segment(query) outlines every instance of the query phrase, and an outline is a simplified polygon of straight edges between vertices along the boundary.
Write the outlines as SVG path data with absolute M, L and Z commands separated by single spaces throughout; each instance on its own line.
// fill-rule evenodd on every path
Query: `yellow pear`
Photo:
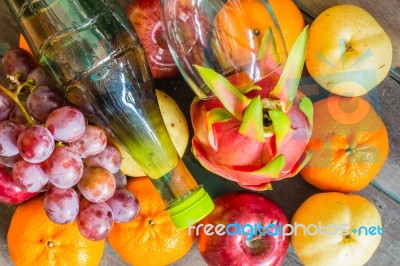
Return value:
M 334 192 L 327 192 L 313 195 L 302 204 L 295 213 L 292 220 L 291 244 L 295 252 L 303 264 L 309 266 L 315 265 L 334 266 L 359 266 L 363 265 L 370 259 L 380 243 L 383 231 L 380 214 L 376 208 L 370 201 L 363 197 L 358 195 L 351 195 Z
M 320 86 L 333 93 L 343 96 L 351 97 L 364 95 L 379 84 L 387 75 L 390 69 L 392 60 L 392 47 L 390 39 L 378 22 L 365 10 L 359 7 L 351 5 L 339 5 L 330 8 L 321 13 L 310 26 L 309 40 L 306 59 L 306 65 L 310 74 Z

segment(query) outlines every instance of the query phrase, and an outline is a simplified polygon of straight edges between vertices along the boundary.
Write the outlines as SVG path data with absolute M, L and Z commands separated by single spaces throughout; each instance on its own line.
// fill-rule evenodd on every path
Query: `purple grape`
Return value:
M 12 170 L 12 177 L 15 184 L 23 190 L 29 192 L 38 192 L 45 187 L 48 182 L 48 178 L 40 166 L 40 164 L 30 163 L 24 160 L 19 160 L 14 166 Z
M 83 134 L 86 127 L 86 123 L 84 115 L 77 108 L 69 106 L 65 106 L 55 110 L 51 112 L 46 121 L 46 126 L 50 131 L 53 135 L 55 140 L 65 142 L 71 142 L 75 141 L 80 138 Z
M 112 211 L 109 205 L 104 202 L 94 203 L 88 202 L 81 208 L 78 217 L 78 228 L 82 235 L 92 241 L 97 241 L 105 238 L 108 234 L 111 229 L 114 220 Z
M 125 174 L 120 170 L 119 170 L 114 174 L 113 175 L 115 179 L 116 187 L 118 189 L 122 189 L 126 187 L 127 183 L 127 178 Z
M 31 70 L 35 68 L 36 64 L 35 60 L 31 54 L 25 50 L 20 48 L 14 48 L 7 51 L 4 56 L 2 60 L 2 64 L 4 71 L 6 75 L 14 76 L 18 74 L 22 75 L 19 81 L 25 81 Z
M 39 66 L 35 68 L 28 74 L 27 80 L 34 80 L 34 84 L 36 87 L 43 86 L 53 86 L 53 84 L 46 75 L 42 68 Z
M 54 222 L 58 224 L 66 224 L 70 223 L 76 219 L 78 215 L 79 211 L 79 197 L 75 190 L 71 188 L 63 189 L 55 187 L 50 187 L 45 194 L 44 201 L 44 209 L 48 217 Z
M 92 202 L 102 202 L 107 200 L 113 196 L 115 192 L 116 187 L 115 180 L 114 176 L 107 170 L 101 167 L 87 167 L 84 171 L 82 177 L 77 185 L 79 190 L 84 197 L 88 200 Z
M 87 125 L 84 133 L 79 139 L 75 141 L 70 143 L 69 146 L 77 152 L 82 158 L 86 158 L 90 156 L 95 155 L 103 151 L 107 144 L 107 136 L 104 130 L 96 126 L 92 125 Z
M 27 99 L 27 107 L 29 114 L 40 122 L 44 123 L 48 117 L 51 112 L 60 107 L 64 105 L 64 102 L 60 95 L 47 86 L 40 86 L 33 90 L 30 94 Z
M 43 162 L 42 167 L 47 175 L 49 179 L 50 183 L 57 187 L 62 188 L 68 188 L 74 186 L 80 179 L 82 177 L 84 166 L 82 161 L 78 154 L 75 153 L 70 147 L 64 146 L 58 146 L 47 160 Z
M 13 107 L 13 102 L 11 98 L 4 93 L 5 92 L 0 91 L 0 122 L 6 120 L 8 120 L 10 114 L 11 114 Z
M 18 138 L 22 132 L 26 129 L 26 125 L 16 122 L 11 121 L 9 120 L 5 120 L 7 121 L 0 122 L 0 155 L 3 156 L 13 156 L 18 154 L 19 152 L 17 144 L 18 140 Z
M 54 141 L 53 137 L 51 133 L 48 129 L 44 127 L 39 125 L 35 125 L 30 127 L 26 129 L 19 135 L 17 144 L 19 152 L 22 158 L 27 161 L 33 163 L 39 163 L 45 161 L 52 153 L 54 149 Z
M 11 168 L 14 167 L 15 163 L 21 160 L 22 159 L 20 155 L 18 153 L 17 155 L 11 156 L 1 156 L 0 154 L 0 164 L 2 164 L 7 167 Z
M 9 116 L 9 120 L 24 124 L 27 124 L 28 122 L 28 121 L 18 105 L 14 105 L 14 106 Z M 21 103 L 27 110 L 27 105 L 26 101 L 21 101 Z
M 100 153 L 96 155 L 92 156 L 90 156 L 84 160 L 85 164 L 88 166 L 97 166 L 102 167 L 106 169 L 112 173 L 116 173 L 120 168 L 122 160 L 122 156 L 119 150 L 115 147 L 111 145 L 107 145 L 105 149 Z
M 140 211 L 140 206 L 138 201 L 134 195 L 130 192 L 126 190 L 122 189 L 120 190 L 116 190 L 114 195 L 106 202 L 111 208 L 113 212 L 115 222 L 128 222 L 136 218 Z

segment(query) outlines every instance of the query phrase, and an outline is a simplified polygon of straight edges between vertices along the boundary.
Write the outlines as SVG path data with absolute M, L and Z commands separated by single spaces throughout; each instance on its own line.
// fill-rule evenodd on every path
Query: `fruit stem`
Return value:
M 254 236 L 250 241 L 251 242 L 261 239 L 263 235 L 262 234 L 258 234 Z
M 15 93 L 13 93 L 2 85 L 0 85 L 0 91 L 4 92 L 4 93 L 12 99 L 18 106 L 21 110 L 28 122 L 27 124 L 30 126 L 35 125 L 35 122 L 29 114 L 25 108 L 22 104 L 18 97 L 19 92 L 20 92 L 23 87 L 23 85 L 18 84 L 18 87 Z
M 61 141 L 59 141 L 55 143 L 55 145 L 56 147 L 65 146 L 63 142 Z
M 350 155 L 354 153 L 355 151 L 356 150 L 352 147 L 348 147 L 346 150 L 346 155 Z
M 51 248 L 55 245 L 54 244 L 52 241 L 48 241 L 47 244 L 48 247 Z
M 153 220 L 149 220 L 148 222 L 148 226 L 150 226 L 150 227 L 154 225 L 155 224 Z

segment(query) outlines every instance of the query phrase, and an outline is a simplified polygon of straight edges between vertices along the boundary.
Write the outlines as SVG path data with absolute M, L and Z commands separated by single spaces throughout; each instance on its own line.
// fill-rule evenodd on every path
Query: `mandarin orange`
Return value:
M 19 43 L 19 47 L 23 49 L 24 49 L 32 54 L 32 52 L 26 40 L 22 34 L 20 34 Z
M 189 235 L 186 229 L 181 230 L 176 228 L 172 222 L 166 210 L 166 205 L 151 182 L 147 177 L 129 178 L 126 189 L 134 193 L 138 200 L 140 205 L 140 212 L 137 218 L 130 222 L 126 223 L 115 223 L 108 237 L 109 242 L 111 246 L 125 262 L 135 266 L 148 265 L 156 266 L 159 265 L 166 265 L 175 262 L 184 256 L 190 249 L 194 241 L 194 235 Z
M 242 66 L 250 63 L 258 53 L 261 46 L 262 38 L 270 27 L 275 37 L 279 56 L 285 55 L 291 48 L 297 38 L 305 26 L 304 20 L 300 11 L 292 0 L 275 0 L 269 1 L 277 22 L 282 33 L 284 44 L 283 44 L 277 27 L 268 9 L 261 0 L 228 0 L 225 4 L 218 12 L 214 19 L 214 31 L 212 40 L 217 40 L 218 44 L 213 41 L 215 51 L 218 56 L 219 60 L 223 65 L 227 63 L 236 66 Z
M 304 18 L 300 10 L 292 0 L 270 0 L 268 1 L 272 8 L 283 36 L 287 51 L 289 52 L 297 38 L 300 34 L 305 26 Z
M 300 172 L 301 176 L 308 182 L 321 190 L 332 191 L 336 191 L 346 193 L 359 190 L 367 186 L 379 172 L 388 155 L 389 143 L 387 129 L 379 116 L 368 102 L 362 98 L 358 97 L 353 98 L 337 96 L 331 96 L 314 103 L 314 126 L 312 136 L 306 150 L 311 151 L 313 155 L 308 163 Z
M 7 240 L 10 256 L 15 266 L 30 266 L 34 265 L 59 266 L 65 266 L 69 265 L 73 266 L 84 265 L 96 266 L 100 263 L 104 250 L 105 244 L 105 240 L 97 241 L 91 241 L 82 236 L 78 229 L 76 222 L 64 225 L 56 224 L 49 219 L 46 214 L 43 207 L 43 196 L 39 196 L 19 205 L 16 209 L 11 221 L 8 232 Z
M 225 71 L 231 71 L 227 75 L 231 83 L 240 88 L 246 87 L 254 81 L 267 76 L 287 55 L 299 35 L 302 31 L 305 25 L 303 17 L 300 11 L 292 0 L 276 0 L 268 1 L 273 11 L 274 16 L 272 17 L 269 9 L 262 0 L 229 0 L 222 7 L 215 16 L 213 24 L 214 28 L 211 40 L 211 45 L 215 59 Z M 273 48 L 266 54 L 260 57 L 260 50 L 262 45 L 263 39 L 270 27 L 276 43 L 276 54 Z M 235 69 L 235 73 L 231 73 L 232 67 Z

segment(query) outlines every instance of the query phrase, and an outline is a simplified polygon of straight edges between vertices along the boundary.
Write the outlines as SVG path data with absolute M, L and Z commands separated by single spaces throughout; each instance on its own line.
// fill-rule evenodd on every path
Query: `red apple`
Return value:
M 279 228 L 284 228 L 288 224 L 287 219 L 282 209 L 275 202 L 260 194 L 249 192 L 234 192 L 220 196 L 214 200 L 215 208 L 213 212 L 196 225 L 189 226 L 190 233 L 197 233 L 198 237 L 198 247 L 201 254 L 208 265 L 238 265 L 242 266 L 249 265 L 282 265 L 288 248 L 289 242 L 288 236 L 282 233 Z M 259 225 L 267 227 L 263 230 Z
M 11 175 L 7 168 L 0 164 L 0 203 L 13 204 L 18 204 L 23 202 L 33 197 L 39 193 L 32 193 L 26 192 L 22 190 L 17 186 L 15 184 L 12 179 Z
M 154 78 L 165 78 L 172 77 L 178 74 L 179 71 L 172 57 L 165 39 L 161 11 L 160 0 L 132 0 L 125 9 L 125 12 L 133 25 L 146 52 L 151 71 Z

